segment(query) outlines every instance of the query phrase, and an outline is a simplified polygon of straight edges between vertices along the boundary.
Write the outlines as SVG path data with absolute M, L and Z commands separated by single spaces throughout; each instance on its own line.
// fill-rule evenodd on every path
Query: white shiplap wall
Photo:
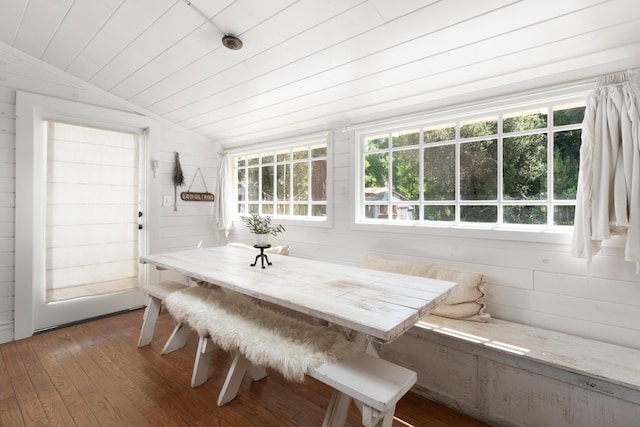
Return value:
M 217 178 L 219 145 L 207 139 L 168 124 L 163 124 L 162 129 L 161 146 L 155 152 L 159 161 L 156 177 L 150 177 L 151 212 L 146 213 L 156 220 L 150 231 L 150 251 L 157 252 L 196 247 L 200 241 L 205 247 L 217 244 L 218 234 L 213 217 L 213 202 L 188 202 L 178 201 L 178 212 L 174 212 L 173 206 L 162 207 L 162 194 L 173 195 L 172 177 L 174 161 L 174 152 L 179 152 L 187 186 L 190 182 L 197 168 L 201 168 L 209 191 L 214 193 Z M 16 92 L 14 87 L 4 86 L 0 83 L 0 343 L 14 340 L 14 320 L 15 210 L 15 107 Z M 192 191 L 205 191 L 201 179 L 196 179 Z M 21 89 L 37 91 L 38 87 L 29 85 L 26 78 L 21 84 Z M 177 191 L 186 191 L 186 186 Z
M 291 244 L 291 255 L 315 258 L 347 263 L 360 264 L 366 253 L 373 252 L 385 257 L 446 264 L 452 267 L 470 269 L 483 273 L 488 281 L 487 294 L 488 312 L 497 318 L 525 323 L 550 329 L 633 347 L 640 348 L 640 276 L 636 274 L 634 264 L 623 261 L 623 240 L 619 239 L 606 244 L 601 254 L 596 256 L 589 271 L 584 261 L 570 256 L 568 243 L 536 243 L 511 241 L 500 239 L 450 237 L 411 233 L 354 230 L 351 224 L 352 170 L 351 143 L 350 136 L 337 127 L 333 129 L 334 145 L 333 228 L 316 228 L 287 225 L 287 231 L 279 237 L 279 242 Z M 251 241 L 241 224 L 236 224 L 232 240 Z

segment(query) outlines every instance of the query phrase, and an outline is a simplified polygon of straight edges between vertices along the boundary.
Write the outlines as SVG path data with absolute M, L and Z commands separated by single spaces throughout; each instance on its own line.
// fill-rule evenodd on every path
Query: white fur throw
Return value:
M 437 264 L 426 264 L 406 261 L 390 260 L 369 253 L 365 258 L 364 266 L 372 269 L 449 281 L 459 284 L 456 290 L 439 306 L 430 313 L 443 317 L 482 322 L 487 322 L 490 318 L 490 314 L 484 313 L 485 305 L 484 299 L 485 295 L 484 290 L 486 282 L 481 274 L 472 271 L 451 269 Z
M 341 359 L 357 350 L 354 344 L 347 340 L 341 332 L 327 327 L 310 324 L 259 305 L 250 298 L 239 294 L 227 293 L 223 290 L 200 287 L 189 287 L 172 293 L 164 301 L 164 305 L 177 322 L 185 323 L 202 335 L 209 335 L 214 342 L 225 350 L 239 351 L 254 365 L 273 368 L 281 373 L 287 380 L 302 382 L 308 369 Z

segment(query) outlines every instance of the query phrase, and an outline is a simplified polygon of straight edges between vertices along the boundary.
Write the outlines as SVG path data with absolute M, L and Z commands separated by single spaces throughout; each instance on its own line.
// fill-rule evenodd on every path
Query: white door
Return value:
M 140 148 L 144 140 L 144 135 L 52 121 L 47 121 L 47 172 L 45 228 L 45 272 L 43 281 L 34 283 L 34 331 L 45 329 L 139 306 L 143 304 L 138 288 L 140 279 L 138 258 L 146 230 L 142 225 L 143 220 L 144 192 L 141 188 L 144 165 L 140 160 Z
M 146 165 L 159 154 L 161 127 L 159 123 L 145 116 L 17 91 L 16 100 L 15 308 L 14 339 L 28 338 L 36 331 L 144 305 L 146 300 L 139 290 L 122 284 L 123 280 L 132 286 L 138 279 L 144 284 L 146 267 L 137 265 L 136 255 L 145 255 L 156 248 L 157 213 L 149 217 L 150 197 L 158 198 L 157 190 L 152 193 Z M 109 145 L 108 138 L 98 132 L 86 137 L 87 141 L 63 141 L 53 147 L 59 157 L 49 160 L 48 125 L 50 121 L 70 124 L 100 131 L 129 133 L 138 135 L 136 154 L 121 155 L 116 165 L 110 165 L 118 149 Z M 129 184 L 128 196 L 117 195 L 117 187 L 123 183 L 123 174 L 138 180 Z M 137 171 L 114 170 L 137 157 Z M 120 217 L 113 201 L 129 203 L 126 215 Z M 137 237 L 137 244 L 130 242 L 127 251 L 123 240 L 112 241 L 126 235 Z M 122 277 L 112 275 L 114 270 L 122 271 L 131 270 Z M 80 288 L 90 293 L 71 295 Z M 85 273 L 95 274 L 92 279 L 85 279 Z M 137 220 L 145 227 L 137 230 Z M 143 217 L 134 220 L 139 210 Z M 117 178 L 115 183 L 110 182 L 109 177 Z

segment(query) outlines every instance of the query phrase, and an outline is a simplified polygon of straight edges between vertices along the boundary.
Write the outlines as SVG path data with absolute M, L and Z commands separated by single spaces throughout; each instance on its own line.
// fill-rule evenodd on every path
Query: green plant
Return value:
M 242 216 L 241 218 L 251 233 L 258 234 L 270 234 L 277 237 L 277 234 L 285 231 L 285 228 L 281 225 L 276 225 L 278 226 L 271 225 L 272 218 L 268 216 L 261 216 L 255 213 L 248 216 Z

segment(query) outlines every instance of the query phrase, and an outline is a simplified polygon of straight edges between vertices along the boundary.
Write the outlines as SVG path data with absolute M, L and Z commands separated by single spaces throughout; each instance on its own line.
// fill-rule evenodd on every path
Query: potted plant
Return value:
M 256 235 L 256 245 L 265 246 L 268 244 L 268 236 L 270 235 L 277 236 L 277 234 L 285 231 L 285 228 L 281 225 L 271 225 L 272 218 L 269 216 L 263 216 L 253 213 L 249 215 L 240 217 L 248 228 L 250 232 Z

